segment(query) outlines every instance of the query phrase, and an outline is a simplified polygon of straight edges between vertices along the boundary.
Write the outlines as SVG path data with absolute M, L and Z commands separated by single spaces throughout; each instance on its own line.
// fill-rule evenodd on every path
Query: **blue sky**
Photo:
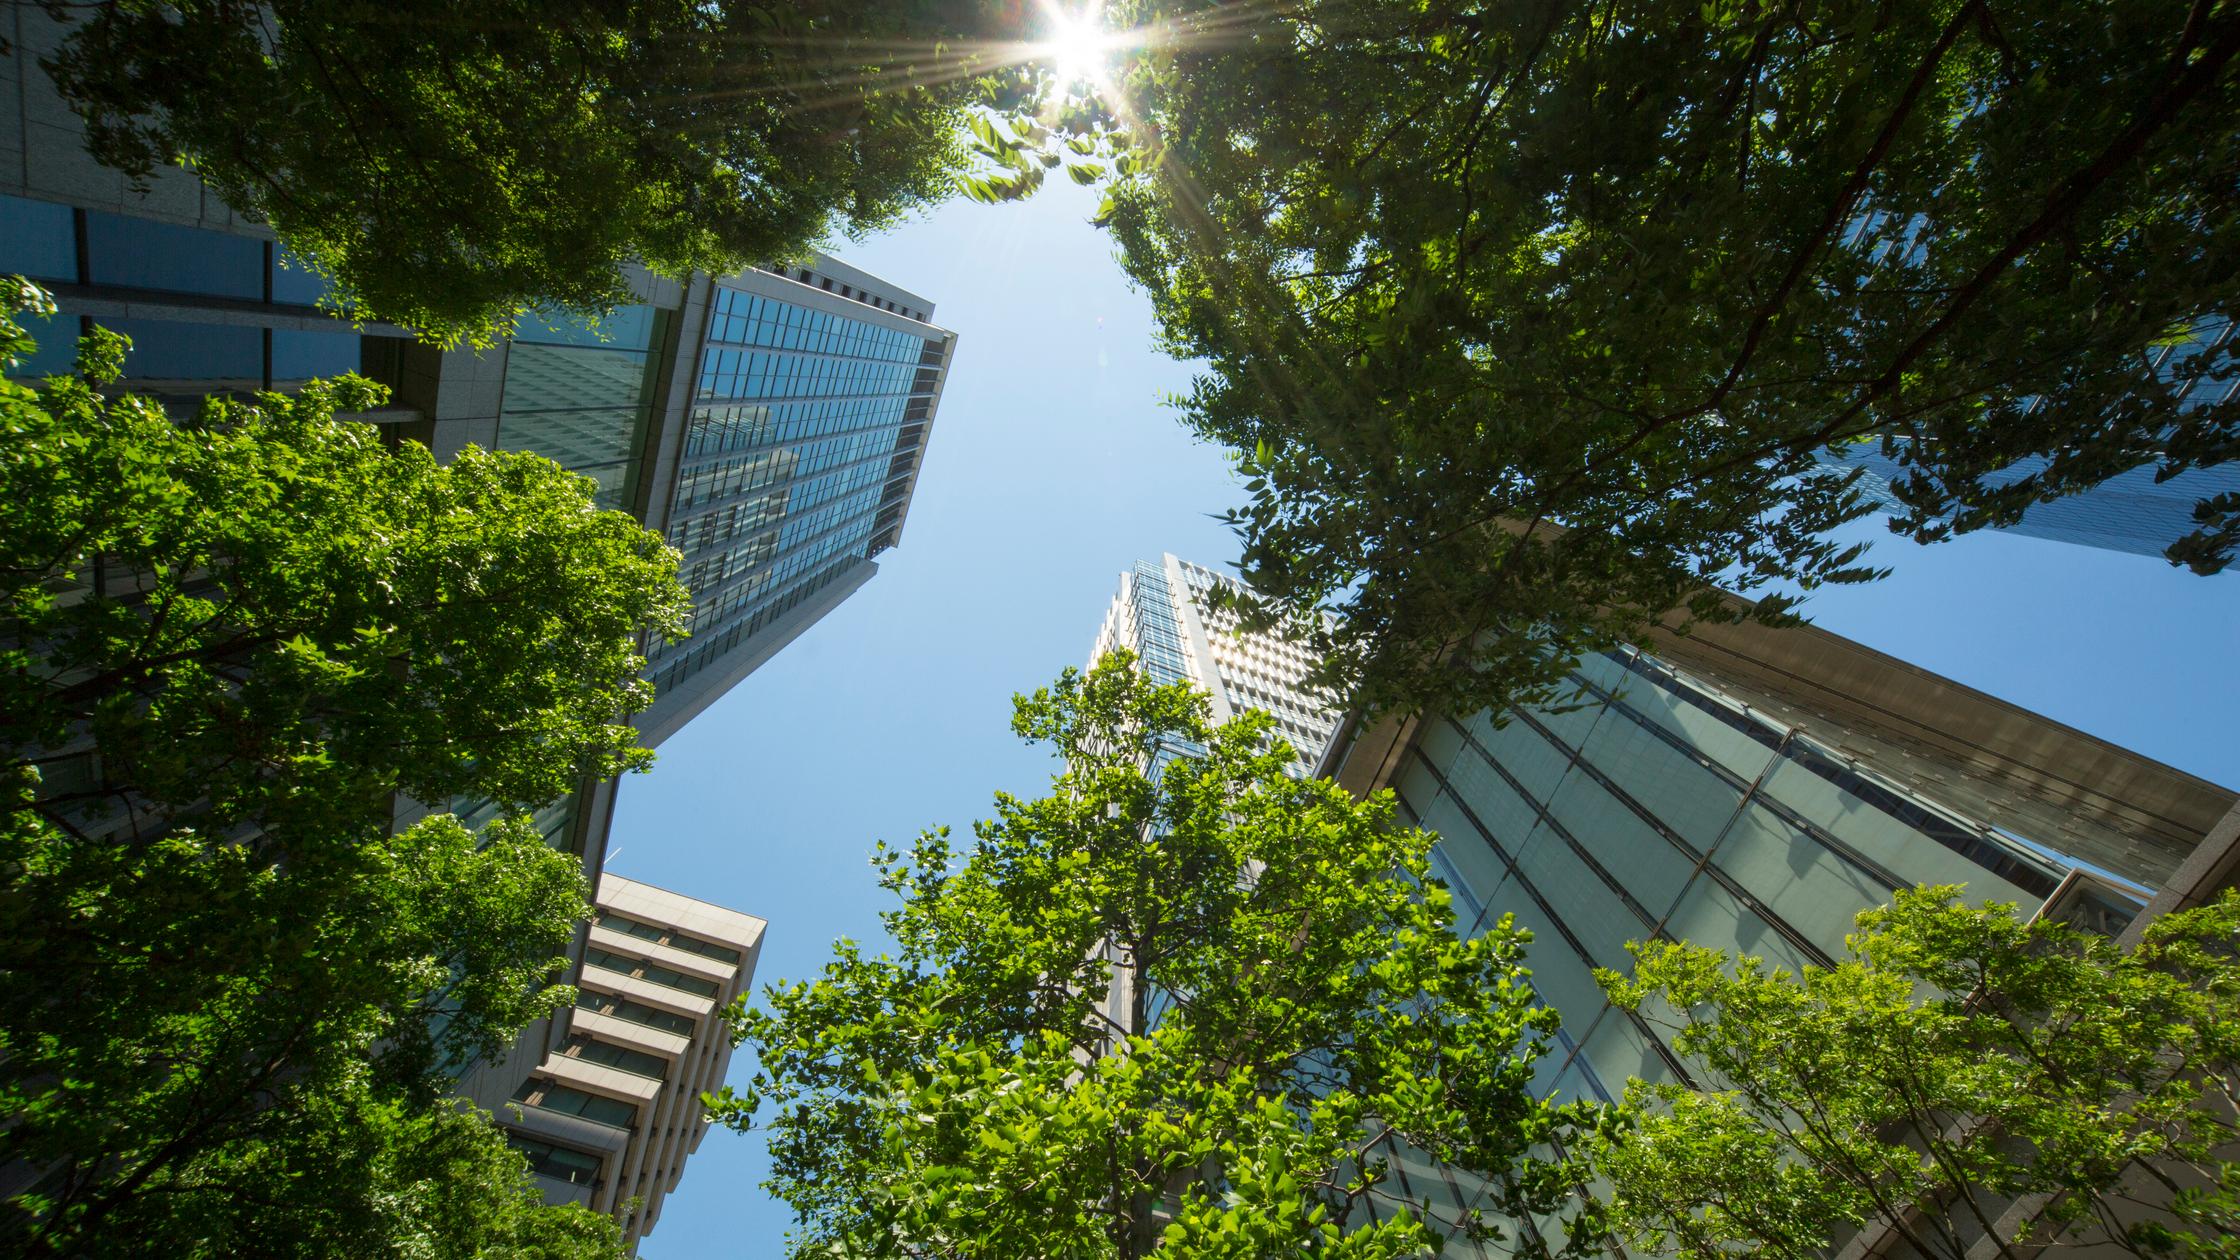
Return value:
M 875 939 L 882 898 L 866 861 L 872 845 L 944 823 L 965 831 L 997 790 L 1039 792 L 1051 768 L 1008 733 L 1009 696 L 1082 662 L 1123 567 L 1166 550 L 1220 568 L 1236 554 L 1229 533 L 1209 516 L 1241 500 L 1221 450 L 1194 442 L 1160 400 L 1187 385 L 1189 370 L 1155 352 L 1148 303 L 1123 282 L 1106 238 L 1088 225 L 1094 194 L 1061 182 L 1022 206 L 954 205 L 835 255 L 929 298 L 960 341 L 902 542 L 865 588 L 664 745 L 656 769 L 623 785 L 607 869 L 770 919 L 759 980 L 813 976 L 838 936 Z M 1923 549 L 1867 525 L 1891 580 L 1819 596 L 1807 608 L 1821 626 L 2222 784 L 2240 785 L 2240 746 L 2228 727 L 2240 696 L 2240 574 L 2200 580 L 2149 559 L 1985 532 Z M 650 1259 L 780 1256 L 789 1216 L 758 1187 L 766 1166 L 759 1135 L 708 1132 L 640 1254 Z

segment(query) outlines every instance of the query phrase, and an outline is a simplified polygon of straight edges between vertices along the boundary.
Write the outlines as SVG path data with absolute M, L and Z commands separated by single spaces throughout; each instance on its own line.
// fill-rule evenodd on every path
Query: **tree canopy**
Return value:
M 1124 145 L 1105 212 L 1127 270 L 1152 296 L 1168 348 L 1207 367 L 1180 407 L 1192 429 L 1235 450 L 1252 500 L 1234 516 L 1251 585 L 1326 651 L 1328 680 L 1381 705 L 1546 699 L 1574 655 L 1627 638 L 1669 611 L 1731 617 L 1705 584 L 1767 594 L 1749 616 L 1791 617 L 1791 592 L 1878 576 L 1858 548 L 1830 543 L 1829 531 L 1865 512 L 1850 455 L 1879 452 L 1903 464 L 1894 530 L 1923 541 L 2015 521 L 2024 509 L 2145 464 L 2171 475 L 2240 455 L 2233 345 L 2219 341 L 2240 292 L 2238 9 L 2170 0 L 2094 8 L 2047 0 L 1811 5 L 1649 0 L 1611 5 L 1303 2 L 1269 7 L 1116 5 L 1107 19 L 1133 43 L 1106 89 L 1120 123 L 1084 145 Z M 2240 545 L 2240 494 L 2202 501 L 2193 527 L 2173 527 L 2170 558 L 2212 572 Z M 1327 632 L 1307 612 L 1339 614 Z
M 1065 767 L 1040 799 L 996 796 L 996 812 L 961 849 L 940 829 L 873 861 L 901 905 L 882 916 L 897 952 L 872 956 L 843 940 L 820 979 L 768 986 L 758 1008 L 742 1000 L 726 1014 L 759 1061 L 749 1093 L 715 1100 L 731 1124 L 765 1126 L 776 1165 L 768 1186 L 799 1214 L 792 1254 L 969 1257 L 1413 1256 L 1464 1230 L 1506 1228 L 1518 1253 L 1563 1247 L 1514 1223 L 1559 1205 L 1572 1188 L 1562 1164 L 1532 1159 L 1534 1146 L 1608 1121 L 1590 1108 L 1537 1101 L 1531 1078 L 1557 1020 L 1522 981 L 1525 934 L 1504 921 L 1468 941 L 1458 937 L 1445 888 L 1427 878 L 1430 834 L 1394 825 L 1389 793 L 1358 803 L 1334 785 L 1287 776 L 1293 756 L 1260 713 L 1214 728 L 1202 692 L 1148 683 L 1122 652 L 1017 702 L 1014 730 L 1055 748 Z M 1431 1211 L 1394 1173 L 1400 1159 L 1435 1159 L 1489 1187 L 1484 1222 Z
M 77 372 L 34 387 L 0 379 L 0 877 L 0 1224 L 12 1248 L 57 1255 L 480 1255 L 515 1245 L 586 1257 L 620 1252 L 612 1221 L 542 1206 L 500 1131 L 447 1102 L 450 1071 L 469 1058 L 503 1051 L 522 1027 L 571 1000 L 559 978 L 568 941 L 589 910 L 579 859 L 550 847 L 522 811 L 647 759 L 623 717 L 646 699 L 640 636 L 676 632 L 685 603 L 673 552 L 622 514 L 594 510 L 591 483 L 535 456 L 470 453 L 444 468 L 414 444 L 385 450 L 375 427 L 334 416 L 379 403 L 379 388 L 356 377 L 311 384 L 300 395 L 208 400 L 186 421 L 139 397 L 106 394 L 130 343 L 98 328 L 81 341 Z M 467 792 L 500 804 L 506 815 L 475 834 L 444 813 L 393 834 L 400 797 L 440 804 Z M 0 359 L 12 368 L 34 348 L 14 323 L 0 319 Z M 23 284 L 13 305 L 52 313 L 45 294 Z
M 440 339 L 489 340 L 530 306 L 599 311 L 631 300 L 621 269 L 633 260 L 671 276 L 699 268 L 718 273 L 795 256 L 833 231 L 867 232 L 950 192 L 968 157 L 961 126 L 967 110 L 1021 90 L 999 42 L 1020 37 L 1018 6 L 914 0 L 713 4 L 682 0 L 508 0 L 464 6 L 439 0 L 127 1 L 97 6 L 47 6 L 78 24 L 46 64 L 67 101 L 87 120 L 93 155 L 135 176 L 175 161 L 193 168 L 229 205 L 268 222 L 288 247 L 333 280 L 339 306 Z
M 1966 907 L 1953 887 L 1901 891 L 1891 907 L 1862 914 L 1846 961 L 1798 976 L 1687 944 L 1637 945 L 1633 977 L 1602 976 L 1615 1001 L 1669 1024 L 1675 1049 L 1697 1066 L 1705 1087 L 1632 1085 L 1639 1126 L 1598 1151 L 1621 1239 L 1688 1260 L 1743 1256 L 1813 1260 L 1860 1228 L 1891 1231 L 1909 1253 L 1938 1260 L 2036 1255 L 2040 1245 L 2113 1246 L 2142 1257 L 2232 1256 L 2240 1242 L 2240 953 L 2240 893 L 2153 922 L 2135 951 L 2049 918 L 2019 923 L 2008 906 Z

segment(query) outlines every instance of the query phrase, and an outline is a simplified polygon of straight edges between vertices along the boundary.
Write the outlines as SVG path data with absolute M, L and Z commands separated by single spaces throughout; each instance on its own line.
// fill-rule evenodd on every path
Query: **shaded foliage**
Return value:
M 677 631 L 685 603 L 673 552 L 625 516 L 594 510 L 591 483 L 537 457 L 471 452 L 444 468 L 415 446 L 384 450 L 376 429 L 334 415 L 379 403 L 379 388 L 354 376 L 248 400 L 213 399 L 181 422 L 147 399 L 101 392 L 120 372 L 129 341 L 98 328 L 81 341 L 77 372 L 34 387 L 0 379 L 0 900 L 0 1177 L 9 1245 L 39 1255 L 479 1255 L 515 1246 L 590 1257 L 620 1250 L 611 1221 L 543 1208 L 500 1132 L 445 1101 L 457 1064 L 504 1050 L 522 1027 L 571 1000 L 559 980 L 569 939 L 589 911 L 579 859 L 551 848 L 522 811 L 648 759 L 622 716 L 646 700 L 639 637 Z M 470 791 L 510 811 L 476 835 L 443 813 L 393 833 L 403 798 L 440 802 Z M 0 358 L 13 367 L 34 349 L 16 324 L 0 320 Z M 45 294 L 17 281 L 13 305 L 52 313 Z
M 1912 1254 L 1960 1260 L 1982 1236 L 1998 1256 L 2028 1256 L 2044 1245 L 2115 1246 L 2142 1257 L 2233 1256 L 2240 1241 L 2240 964 L 2240 893 L 2153 922 L 2135 951 L 2048 919 L 2019 923 L 2009 907 L 1967 908 L 1952 887 L 1901 891 L 1892 907 L 1861 914 L 1848 960 L 1798 976 L 1687 944 L 1636 945 L 1634 976 L 1601 975 L 1615 1002 L 1671 1025 L 1673 1045 L 1702 1075 L 1704 1090 L 1632 1083 L 1628 1101 L 1642 1111 L 1638 1127 L 1595 1151 L 1621 1238 L 1684 1260 L 1747 1256 L 1811 1259 L 1862 1226 L 1892 1231 Z
M 1705 584 L 1768 595 L 1746 615 L 1777 622 L 1793 616 L 1792 593 L 1879 575 L 1828 533 L 1866 510 L 1847 455 L 1876 450 L 1904 463 L 1895 529 L 1922 541 L 2015 521 L 2024 510 L 2145 464 L 2171 475 L 2240 454 L 2240 401 L 2209 401 L 2233 381 L 2235 349 L 2182 348 L 2160 375 L 2153 358 L 2232 317 L 2240 268 L 2240 136 L 2229 123 L 2240 103 L 2240 9 L 2168 0 L 2098 10 L 2049 0 L 1802 4 L 1644 0 L 1636 4 L 1303 2 L 1272 6 L 1120 5 L 1111 21 L 1148 24 L 1118 73 L 1128 160 L 1103 211 L 1130 274 L 1152 295 L 1169 350 L 1207 365 L 1180 409 L 1191 428 L 1235 451 L 1252 500 L 1232 516 L 1265 620 L 1292 620 L 1325 651 L 1327 681 L 1380 705 L 1470 708 L 1550 698 L 1575 655 L 1623 641 L 1664 615 L 1730 618 Z M 2171 536 L 2171 559 L 2211 572 L 2240 544 L 2240 497 L 2222 495 Z
M 505 0 L 464 6 L 439 0 L 193 0 L 187 3 L 48 4 L 78 24 L 46 64 L 67 100 L 88 121 L 91 150 L 101 161 L 138 176 L 176 160 L 193 168 L 231 206 L 268 221 L 287 245 L 334 281 L 340 306 L 438 338 L 488 341 L 531 306 L 600 311 L 631 300 L 622 269 L 633 260 L 673 277 L 697 268 L 720 274 L 797 255 L 833 230 L 871 231 L 948 194 L 970 157 L 961 130 L 966 111 L 1022 90 L 997 41 L 1017 37 L 1018 6 L 921 0 L 708 4 L 682 0 Z

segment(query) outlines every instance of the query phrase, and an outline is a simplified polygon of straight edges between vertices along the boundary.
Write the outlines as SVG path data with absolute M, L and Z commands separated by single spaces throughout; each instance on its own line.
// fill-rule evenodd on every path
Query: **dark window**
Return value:
M 587 990 L 579 990 L 576 1004 L 579 1008 L 690 1038 L 695 1031 L 697 1025 L 691 1018 L 616 995 Z
M 98 212 L 86 213 L 87 257 L 90 283 L 146 289 L 263 300 L 265 284 L 265 245 L 261 241 L 217 232 Z
M 275 329 L 272 335 L 271 379 L 275 382 L 295 382 L 336 376 L 360 369 L 360 337 L 352 331 L 312 332 Z
M 625 1101 L 609 1098 L 555 1083 L 547 1079 L 533 1077 L 517 1091 L 516 1100 L 549 1111 L 577 1116 L 613 1127 L 629 1128 L 637 1117 L 636 1105 Z
M 264 329 L 252 326 L 120 318 L 98 321 L 104 326 L 130 337 L 134 345 L 126 360 L 126 380 L 188 383 L 202 389 L 252 389 L 264 386 Z
M 507 1141 L 526 1157 L 532 1171 L 549 1178 L 577 1185 L 594 1185 L 602 1162 L 598 1156 L 508 1132 Z
M 75 237 L 71 207 L 0 194 L 0 273 L 20 274 L 34 278 L 70 283 L 77 281 Z
M 580 1036 L 572 1042 L 569 1053 L 573 1057 L 653 1079 L 665 1079 L 668 1061 L 656 1055 L 586 1037 Z

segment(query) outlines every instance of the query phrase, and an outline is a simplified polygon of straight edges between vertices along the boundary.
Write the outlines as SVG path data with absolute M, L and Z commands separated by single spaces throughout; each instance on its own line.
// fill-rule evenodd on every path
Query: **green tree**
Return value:
M 0 1169 L 9 1190 L 1 1231 L 20 1249 L 47 1254 L 238 1254 L 271 1223 L 289 1254 L 463 1254 L 547 1234 L 613 1253 L 606 1225 L 520 1203 L 526 1165 L 487 1124 L 472 1132 L 444 1118 L 447 1071 L 468 1057 L 501 1051 L 521 1027 L 571 999 L 558 980 L 574 925 L 589 914 L 580 864 L 516 814 L 473 834 L 444 814 L 391 834 L 400 797 L 440 803 L 469 791 L 518 811 L 647 760 L 622 716 L 646 700 L 639 636 L 677 632 L 685 602 L 672 550 L 623 515 L 593 510 L 590 483 L 536 457 L 470 453 L 449 467 L 333 413 L 377 405 L 379 388 L 352 377 L 248 401 L 212 400 L 182 423 L 148 400 L 100 392 L 120 371 L 127 340 L 97 329 L 81 342 L 78 371 L 35 388 L 0 379 L 0 928 Z M 0 319 L 0 362 L 21 363 L 34 347 L 13 322 Z M 445 1183 L 445 1167 L 506 1173 L 479 1190 Z M 51 313 L 46 295 L 17 281 L 14 305 Z
M 2234 347 L 2178 352 L 2209 375 L 2196 390 L 2149 367 L 2153 352 L 2226 326 L 2240 291 L 2238 5 L 2158 0 L 2101 9 L 2048 0 L 1803 4 L 1638 0 L 1615 4 L 1299 3 L 1265 7 L 1118 4 L 1113 24 L 1154 23 L 1110 89 L 1134 127 L 1105 212 L 1129 272 L 1152 295 L 1168 348 L 1207 367 L 1180 407 L 1192 429 L 1237 451 L 1252 499 L 1235 516 L 1249 582 L 1325 649 L 1328 678 L 1380 704 L 1546 700 L 1575 655 L 1625 639 L 1670 610 L 1730 617 L 1703 586 L 1772 592 L 1878 576 L 1828 532 L 1864 511 L 1852 474 L 1819 461 L 1828 452 L 1885 450 L 1907 465 L 1895 529 L 1922 541 L 2014 521 L 2023 510 L 2149 463 L 2173 475 L 2240 455 L 2240 400 L 2209 401 L 2234 378 Z M 2220 494 L 2171 536 L 2170 558 L 2212 572 L 2240 545 L 2240 494 Z M 1774 622 L 1794 614 L 1778 594 L 1750 614 Z M 1304 614 L 1317 607 L 1339 613 L 1328 633 Z
M 2240 1094 L 2240 892 L 2154 922 L 2135 951 L 2052 920 L 2017 923 L 2010 907 L 1968 908 L 1952 887 L 1901 891 L 1892 907 L 1862 914 L 1846 961 L 1798 976 L 1688 945 L 1637 946 L 1634 977 L 1602 976 L 1617 1004 L 1658 1014 L 1707 1087 L 1632 1085 L 1628 1101 L 1642 1110 L 1638 1127 L 1598 1148 L 1621 1238 L 1687 1260 L 1749 1256 L 1810 1260 L 1861 1227 L 1892 1231 L 1912 1254 L 1958 1260 L 1987 1235 L 2002 1258 L 2032 1255 L 2044 1244 L 2115 1245 L 2141 1256 L 2240 1256 L 2240 1135 L 2232 1121 Z
M 334 281 L 338 305 L 440 339 L 489 340 L 529 306 L 597 312 L 631 300 L 621 268 L 634 260 L 673 276 L 697 267 L 719 273 L 795 255 L 833 231 L 868 232 L 950 192 L 970 153 L 960 136 L 966 111 L 1023 89 L 1017 56 L 998 56 L 1019 34 L 1017 5 L 907 0 L 710 4 L 686 0 L 508 0 L 464 6 L 439 0 L 126 1 L 96 6 L 46 5 L 77 24 L 46 64 L 69 104 L 87 120 L 94 156 L 137 177 L 175 160 L 192 168 L 230 205 L 269 222 L 283 242 Z
M 1415 1256 L 1461 1226 L 1387 1204 L 1376 1221 L 1361 1206 L 1372 1186 L 1403 1200 L 1388 1166 L 1399 1143 L 1493 1183 L 1495 1200 L 1512 1218 L 1552 1210 L 1570 1191 L 1562 1165 L 1532 1158 L 1535 1146 L 1605 1120 L 1596 1111 L 1535 1100 L 1532 1069 L 1557 1021 L 1522 982 L 1524 934 L 1505 920 L 1470 941 L 1457 938 L 1445 888 L 1427 877 L 1429 834 L 1394 826 L 1389 794 L 1359 803 L 1333 784 L 1289 778 L 1290 748 L 1268 742 L 1265 714 L 1211 727 L 1204 696 L 1183 685 L 1152 686 L 1121 653 L 1016 702 L 1015 731 L 1053 746 L 1066 766 L 1040 800 L 997 794 L 996 815 L 961 852 L 943 829 L 922 834 L 906 854 L 881 847 L 873 862 L 901 905 L 883 916 L 898 952 L 871 958 L 844 940 L 819 980 L 768 986 L 760 1009 L 737 1003 L 726 1015 L 759 1062 L 749 1094 L 712 1099 L 717 1114 L 742 1129 L 763 1113 L 776 1167 L 768 1186 L 799 1214 L 793 1253 L 962 1257 Z

